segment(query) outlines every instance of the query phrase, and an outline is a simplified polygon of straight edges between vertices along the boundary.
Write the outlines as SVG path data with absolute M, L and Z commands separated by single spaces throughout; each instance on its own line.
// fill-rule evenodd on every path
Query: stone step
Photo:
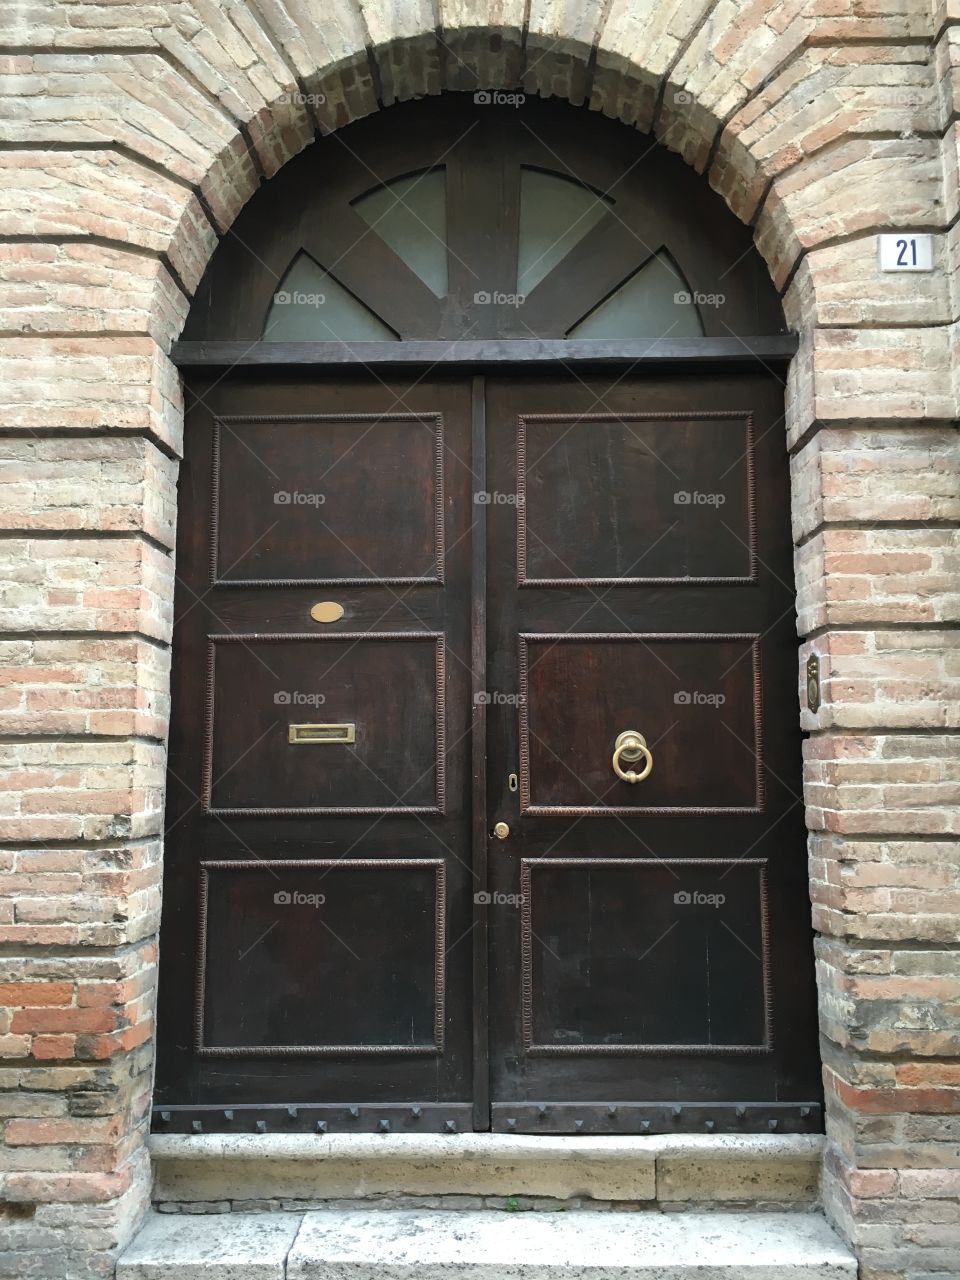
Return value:
M 116 1280 L 285 1280 L 287 1257 L 302 1225 L 303 1214 L 294 1213 L 158 1214 L 150 1211 L 137 1235 L 117 1261 Z
M 296 1202 L 374 1198 L 501 1197 L 519 1196 L 572 1200 L 583 1198 L 613 1202 L 808 1202 L 817 1199 L 823 1139 L 821 1135 L 673 1135 L 629 1137 L 532 1136 L 478 1133 L 453 1135 L 375 1134 L 154 1135 L 150 1140 L 155 1203 L 170 1205 L 204 1203 L 241 1209 L 251 1200 L 250 1209 L 313 1207 Z
M 325 1209 L 303 1213 L 153 1214 L 117 1264 L 117 1280 L 836 1280 L 857 1278 L 857 1262 L 820 1215 L 805 1212 L 779 1213 L 570 1211 L 555 1213 L 515 1213 L 491 1211 L 351 1210 Z

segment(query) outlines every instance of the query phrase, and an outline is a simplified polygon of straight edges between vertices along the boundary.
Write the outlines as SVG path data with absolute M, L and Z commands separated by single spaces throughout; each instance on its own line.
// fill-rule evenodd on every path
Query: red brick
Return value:
M 114 1009 L 72 1008 L 21 1009 L 15 1012 L 11 1028 L 14 1032 L 53 1033 L 105 1032 L 113 1030 L 117 1024 L 118 1014 Z
M 76 1037 L 71 1035 L 38 1035 L 33 1038 L 31 1046 L 31 1053 L 33 1057 L 43 1060 L 55 1059 L 60 1060 L 68 1060 L 74 1057 L 75 1051 Z
M 75 986 L 69 982 L 0 983 L 0 1005 L 35 1008 L 43 1006 L 66 1006 L 71 1004 Z

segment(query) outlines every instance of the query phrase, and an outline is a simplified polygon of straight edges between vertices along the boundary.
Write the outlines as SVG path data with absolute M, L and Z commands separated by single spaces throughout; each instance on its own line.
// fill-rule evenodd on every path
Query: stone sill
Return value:
M 152 1135 L 149 1140 L 154 1176 L 155 1203 L 342 1200 L 448 1196 L 543 1197 L 556 1200 L 586 1199 L 615 1202 L 809 1202 L 818 1198 L 824 1138 L 820 1135 L 693 1135 L 630 1137 L 547 1137 L 492 1134 L 432 1135 L 387 1134 L 329 1135 Z

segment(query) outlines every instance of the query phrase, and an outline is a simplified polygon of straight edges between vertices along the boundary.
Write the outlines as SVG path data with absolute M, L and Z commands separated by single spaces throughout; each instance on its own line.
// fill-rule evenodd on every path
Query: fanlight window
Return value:
M 347 291 L 330 273 L 325 271 L 305 253 L 300 253 L 291 265 L 273 299 L 264 325 L 263 340 L 275 342 L 332 341 L 383 341 L 396 340 L 398 336 L 367 307 Z
M 418 277 L 441 299 L 448 293 L 448 280 L 446 229 L 446 174 L 443 168 L 433 170 L 397 179 L 366 193 L 354 201 L 352 207 Z
M 589 339 L 643 338 L 648 339 L 703 336 L 703 326 L 688 284 L 668 253 L 661 251 L 653 256 L 616 290 L 570 330 L 568 336 Z
M 613 206 L 613 200 L 566 176 L 524 166 L 520 170 L 516 295 L 525 300 L 571 253 Z M 364 222 L 439 299 L 448 292 L 446 225 L 446 171 L 438 168 L 391 181 L 363 194 L 351 203 Z M 688 283 L 668 251 L 654 253 L 568 331 L 568 336 L 584 339 L 619 339 L 703 336 L 703 327 Z M 264 341 L 392 341 L 399 336 L 376 314 L 303 251 L 292 262 L 269 309 L 263 333 Z
M 298 343 L 530 339 L 624 342 L 758 335 L 785 331 L 782 308 L 747 230 L 681 159 L 616 122 L 554 102 L 530 100 L 521 111 L 474 103 L 472 94 L 446 94 L 432 101 L 414 101 L 353 123 L 305 149 L 254 195 L 216 251 L 196 297 L 184 338 Z M 697 306 L 704 294 L 718 295 L 717 305 Z
M 596 224 L 614 202 L 610 197 L 598 195 L 587 187 L 566 176 L 523 166 L 520 175 L 520 192 L 517 293 L 526 295 L 562 261 L 570 251 Z

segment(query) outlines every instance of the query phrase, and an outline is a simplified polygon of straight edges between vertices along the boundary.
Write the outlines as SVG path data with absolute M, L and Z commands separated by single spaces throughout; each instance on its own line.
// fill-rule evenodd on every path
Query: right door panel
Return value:
M 510 824 L 509 837 L 491 841 L 491 1056 L 494 1129 L 532 1132 L 639 1132 L 675 1127 L 801 1130 L 818 1127 L 820 1090 L 798 731 L 795 612 L 782 383 L 769 372 L 695 376 L 562 375 L 491 379 L 487 391 L 490 581 L 488 702 L 490 821 Z M 654 762 L 648 777 L 632 782 L 644 765 L 614 755 L 618 734 L 642 734 Z

